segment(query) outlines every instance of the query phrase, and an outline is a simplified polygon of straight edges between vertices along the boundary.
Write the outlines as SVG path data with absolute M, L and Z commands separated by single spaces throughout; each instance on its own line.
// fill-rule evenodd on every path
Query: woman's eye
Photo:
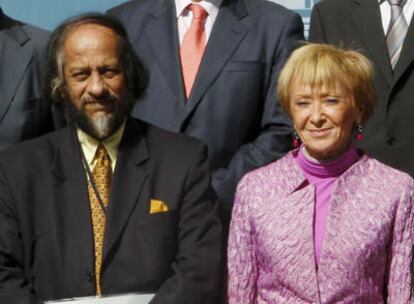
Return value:
M 306 100 L 297 100 L 295 103 L 296 106 L 303 107 L 307 107 L 305 106 L 309 105 L 310 102 Z
M 325 101 L 326 103 L 331 104 L 336 104 L 340 101 L 338 100 L 340 99 L 332 97 L 330 98 L 326 98 Z

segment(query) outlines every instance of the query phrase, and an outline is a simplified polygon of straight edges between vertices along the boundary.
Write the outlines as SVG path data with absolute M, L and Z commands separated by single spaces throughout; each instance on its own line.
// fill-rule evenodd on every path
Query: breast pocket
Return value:
M 237 134 L 248 134 L 250 129 L 255 123 L 258 116 L 261 116 L 260 109 L 262 108 L 263 92 L 263 80 L 265 64 L 259 61 L 230 61 L 225 68 L 217 84 L 218 91 L 220 95 L 220 115 L 227 115 L 220 118 L 224 121 L 231 122 L 234 127 L 233 131 Z
M 160 212 L 153 214 L 148 214 L 140 220 L 139 224 L 139 228 L 145 230 L 149 233 L 154 234 L 152 233 L 158 234 L 166 232 L 167 233 L 174 231 L 178 225 L 179 215 L 177 210 L 169 210 L 171 211 Z
M 252 71 L 252 72 L 256 71 L 260 72 L 262 70 L 263 64 L 262 62 L 256 61 L 230 61 L 225 68 L 225 71 L 230 71 L 228 72 L 235 71 L 245 71 L 247 72 Z

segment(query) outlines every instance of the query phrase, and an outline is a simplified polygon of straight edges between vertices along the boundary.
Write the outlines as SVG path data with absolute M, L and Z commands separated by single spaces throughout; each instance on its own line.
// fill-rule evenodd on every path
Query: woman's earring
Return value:
M 356 139 L 357 141 L 361 141 L 365 138 L 364 137 L 362 133 L 362 125 L 360 124 L 357 125 L 357 130 Z
M 294 147 L 297 148 L 300 146 L 300 142 L 299 137 L 296 131 L 294 131 L 293 136 L 292 134 L 293 138 L 292 142 Z

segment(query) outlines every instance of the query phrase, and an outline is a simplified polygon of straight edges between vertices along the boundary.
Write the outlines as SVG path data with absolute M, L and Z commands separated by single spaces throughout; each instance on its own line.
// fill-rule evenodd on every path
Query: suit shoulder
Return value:
M 3 151 L 0 152 L 0 162 L 13 166 L 18 164 L 25 165 L 23 160 L 27 159 L 29 163 L 30 162 L 35 162 L 39 158 L 47 158 L 51 155 L 53 143 L 57 141 L 62 135 L 66 128 L 43 135 L 39 137 L 18 143 L 15 145 L 9 147 Z
M 25 32 L 32 38 L 45 43 L 47 42 L 50 36 L 50 32 L 46 30 L 36 26 L 29 24 L 25 23 L 22 27 Z
M 42 62 L 45 55 L 46 48 L 49 40 L 50 34 L 49 32 L 43 29 L 27 24 L 25 24 L 22 29 L 27 33 L 30 38 L 30 43 L 32 47 L 34 54 L 42 59 Z
M 113 7 L 107 10 L 107 14 L 117 17 L 121 19 L 122 19 L 123 16 L 137 13 L 138 12 L 146 12 L 153 7 L 157 1 L 151 0 L 135 0 L 133 1 L 129 1 Z
M 400 189 L 408 187 L 414 190 L 414 181 L 412 177 L 408 174 L 385 164 L 375 159 L 366 156 L 366 161 L 362 164 L 361 169 L 361 174 L 365 177 L 371 176 L 371 183 L 376 185 L 380 188 L 385 189 L 389 189 L 393 188 L 396 189 Z
M 294 36 L 299 40 L 303 40 L 303 24 L 301 16 L 296 12 L 276 3 L 265 0 L 244 0 L 245 5 L 251 25 L 257 29 L 256 31 L 267 33 L 274 37 L 275 41 L 279 41 L 280 34 L 285 32 L 289 33 L 290 38 Z
M 186 151 L 202 150 L 205 149 L 205 144 L 200 140 L 190 136 L 182 134 L 175 133 L 155 126 L 150 124 L 144 123 L 149 144 L 154 148 L 162 150 L 166 149 L 171 152 L 175 151 L 178 153 L 183 153 Z
M 245 191 L 250 194 L 266 195 L 270 195 L 270 192 L 277 193 L 277 196 L 285 196 L 290 191 L 287 185 L 291 184 L 293 180 L 303 179 L 304 177 L 296 163 L 293 155 L 294 151 L 292 151 L 281 158 L 264 166 L 260 167 L 249 172 L 242 178 L 238 186 L 239 190 L 245 188 Z
M 30 37 L 34 42 L 34 44 L 39 45 L 43 47 L 45 47 L 48 41 L 49 41 L 50 34 L 51 33 L 46 30 L 35 26 L 27 23 L 23 25 L 23 29 Z
M 150 0 L 138 0 L 134 1 L 129 1 L 120 5 L 114 7 L 108 10 L 106 14 L 114 17 L 118 19 L 123 25 L 128 33 L 129 38 L 134 38 L 138 36 L 140 31 L 146 23 L 148 18 L 152 12 L 156 10 L 156 4 L 160 1 Z
M 342 175 L 338 182 L 338 187 L 340 187 L 342 192 L 355 197 L 363 197 L 365 200 L 374 202 L 375 201 L 382 206 L 390 206 L 399 201 L 401 197 L 412 197 L 414 192 L 414 180 L 407 174 L 378 161 L 366 155 L 363 155 L 358 162 L 357 162 Z
M 245 0 L 245 2 L 246 6 L 249 11 L 257 11 L 261 16 L 262 17 L 267 17 L 265 16 L 273 17 L 277 16 L 281 17 L 283 16 L 287 17 L 297 15 L 295 16 L 299 16 L 299 14 L 294 11 L 283 6 L 277 3 L 266 0 Z
M 349 6 L 349 1 L 347 0 L 327 0 L 318 2 L 313 6 L 313 10 L 319 10 L 325 14 L 325 12 L 331 12 L 329 13 L 340 11 L 342 11 Z
M 46 47 L 50 34 L 47 30 L 42 29 L 33 25 L 29 24 L 13 19 L 6 15 L 3 15 L 3 26 L 1 30 L 5 32 L 6 36 L 15 41 L 16 45 L 23 46 L 23 47 L 28 46 L 32 47 L 35 49 L 39 48 L 43 50 Z

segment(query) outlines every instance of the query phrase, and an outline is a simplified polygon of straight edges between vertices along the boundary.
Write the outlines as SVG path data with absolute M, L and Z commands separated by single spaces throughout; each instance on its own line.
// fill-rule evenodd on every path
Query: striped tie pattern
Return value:
M 105 213 L 93 188 L 93 187 L 90 181 L 88 185 L 89 198 L 91 210 L 95 253 L 95 267 L 96 289 L 96 295 L 101 295 L 101 272 L 104 236 L 106 221 Z M 98 192 L 104 206 L 107 207 L 109 203 L 110 186 L 112 177 L 111 160 L 106 150 L 103 145 L 99 145 L 95 154 L 96 163 L 93 169 L 92 175 Z
M 394 69 L 398 61 L 403 45 L 404 40 L 408 29 L 408 25 L 402 10 L 402 0 L 388 0 L 391 7 L 391 18 L 389 27 L 387 33 L 386 37 L 391 66 Z

